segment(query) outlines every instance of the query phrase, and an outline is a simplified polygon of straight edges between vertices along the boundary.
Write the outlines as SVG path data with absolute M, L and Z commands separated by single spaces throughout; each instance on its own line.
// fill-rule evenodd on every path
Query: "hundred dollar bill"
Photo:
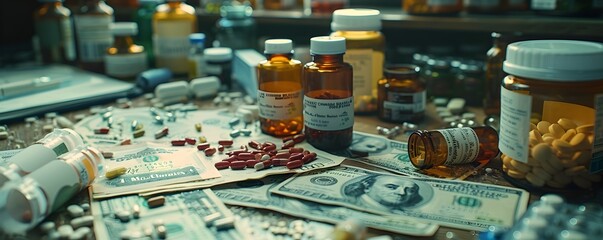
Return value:
M 267 209 L 303 218 L 336 224 L 350 218 L 356 219 L 368 227 L 414 236 L 432 236 L 439 227 L 435 224 L 421 223 L 415 219 L 402 216 L 390 216 L 386 217 L 349 208 L 286 197 L 270 193 L 269 190 L 292 175 L 288 174 L 286 175 L 275 175 L 256 180 L 249 180 L 244 182 L 227 184 L 214 187 L 212 189 L 216 195 L 226 204 Z
M 483 230 L 492 225 L 510 227 L 525 211 L 529 197 L 529 193 L 521 189 L 469 182 L 431 178 L 415 178 L 371 171 L 359 168 L 347 166 L 340 166 L 335 168 L 314 171 L 296 175 L 286 180 L 271 190 L 273 193 L 320 203 L 337 205 L 383 215 L 399 215 L 415 218 L 420 221 L 435 223 L 439 225 L 471 230 Z
M 162 239 L 158 234 L 156 226 L 163 225 L 167 231 L 167 239 L 182 239 L 233 240 L 244 239 L 243 235 L 234 227 L 227 224 L 216 227 L 216 220 L 221 219 L 225 222 L 236 219 L 234 215 L 213 193 L 210 189 L 204 189 L 168 195 L 165 196 L 165 205 L 149 209 L 147 202 L 144 198 L 132 195 L 101 200 L 92 200 L 91 209 L 94 220 L 95 239 Z M 217 217 L 212 222 L 205 221 L 206 217 L 212 214 Z M 134 211 L 138 211 L 138 217 L 133 217 Z M 123 220 L 124 216 L 128 219 Z
M 478 170 L 488 163 L 488 161 L 480 161 L 467 164 L 452 166 L 441 166 L 423 170 L 415 168 L 410 161 L 408 153 L 407 143 L 388 139 L 382 136 L 358 132 L 354 132 L 352 144 L 348 149 L 337 151 L 331 151 L 330 153 L 336 155 L 345 157 L 349 159 L 385 169 L 386 170 L 405 175 L 419 177 L 433 177 L 449 179 L 457 179 L 461 180 L 466 178 L 471 175 L 474 171 Z
M 172 184 L 220 177 L 220 173 L 208 161 L 204 160 L 199 151 L 194 147 L 173 147 L 151 142 L 119 147 L 110 150 L 113 154 L 113 158 L 106 158 L 103 164 L 101 172 L 92 185 L 93 198 L 102 198 L 136 193 L 160 186 L 172 185 Z M 118 177 L 109 179 L 105 175 L 105 173 L 122 167 L 127 169 L 126 173 Z

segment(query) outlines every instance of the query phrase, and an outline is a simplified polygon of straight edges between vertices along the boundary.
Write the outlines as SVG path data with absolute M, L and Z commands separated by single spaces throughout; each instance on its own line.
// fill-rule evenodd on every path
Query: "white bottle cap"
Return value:
M 381 28 L 381 22 L 380 11 L 372 9 L 341 9 L 333 11 L 333 18 L 331 23 L 331 27 L 332 31 L 379 31 Z
M 138 28 L 136 23 L 134 22 L 113 22 L 115 23 L 111 23 L 110 28 L 114 36 L 129 36 L 136 35 L 138 32 Z
M 503 70 L 508 73 L 514 75 L 528 78 L 555 81 L 583 81 L 603 79 L 603 48 L 603 44 L 594 42 L 570 40 L 532 40 L 512 43 L 507 48 L 506 59 L 503 66 Z
M 311 38 L 310 49 L 311 54 L 327 55 L 330 54 L 340 54 L 345 53 L 346 49 L 346 45 L 345 38 L 341 37 L 321 36 Z
M 204 49 L 204 56 L 207 62 L 208 61 L 227 61 L 232 59 L 232 50 L 231 48 L 221 47 L 216 47 L 214 48 L 210 48 Z
M 288 39 L 270 39 L 265 41 L 265 49 L 264 53 L 266 54 L 281 53 L 291 53 L 293 49 L 292 42 L 292 40 Z
M 221 83 L 219 78 L 214 76 L 207 76 L 209 77 L 198 78 L 191 80 L 189 84 L 189 88 L 193 95 L 198 98 L 203 98 L 216 95 L 220 87 Z

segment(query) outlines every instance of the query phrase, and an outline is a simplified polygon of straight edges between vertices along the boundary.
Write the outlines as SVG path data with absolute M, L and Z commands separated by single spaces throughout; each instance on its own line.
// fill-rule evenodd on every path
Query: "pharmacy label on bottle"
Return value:
M 76 15 L 75 20 L 76 35 L 79 42 L 78 51 L 82 62 L 100 62 L 104 60 L 105 52 L 108 47 L 113 43 L 113 36 L 110 29 L 110 25 L 113 21 L 113 16 L 98 16 Z
M 354 91 L 353 95 L 358 97 L 365 96 L 371 96 L 373 87 L 372 83 L 373 79 L 372 80 L 373 56 L 373 49 L 347 49 L 343 60 L 353 66 L 353 81 Z
M 468 163 L 473 161 L 477 158 L 479 151 L 479 140 L 477 135 L 474 130 L 468 127 L 461 128 L 456 128 L 436 130 L 442 134 L 447 144 L 447 149 L 448 153 L 447 158 L 444 164 L 449 165 Z
M 303 110 L 304 124 L 308 127 L 318 130 L 327 131 L 331 131 L 347 129 L 353 127 L 354 120 L 353 97 L 341 99 L 318 99 L 304 96 L 304 106 Z
M 501 110 L 499 136 L 499 148 L 501 152 L 517 161 L 527 163 L 529 151 L 529 135 L 527 134 L 530 130 L 530 120 L 532 101 L 532 97 L 528 95 L 517 93 L 501 87 Z
M 299 116 L 301 113 L 303 107 L 302 102 L 302 91 L 286 92 L 274 92 L 258 91 L 258 95 L 257 99 L 259 108 L 259 116 L 263 118 L 275 120 L 282 120 L 291 119 Z
M 383 108 L 390 112 L 390 118 L 395 121 L 400 120 L 406 119 L 413 114 L 425 111 L 426 103 L 426 91 L 423 91 L 415 93 L 410 93 L 388 92 L 387 95 L 387 100 L 383 102 Z

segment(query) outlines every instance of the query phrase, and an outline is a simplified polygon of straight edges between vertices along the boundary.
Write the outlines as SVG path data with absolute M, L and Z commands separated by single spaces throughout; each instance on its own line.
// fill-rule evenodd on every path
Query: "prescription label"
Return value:
M 446 160 L 445 165 L 450 165 L 468 163 L 473 161 L 477 158 L 479 151 L 479 140 L 477 135 L 474 130 L 468 127 L 461 128 L 457 128 L 438 130 L 437 131 L 441 133 L 446 141 L 448 154 Z
M 353 127 L 354 119 L 353 99 L 352 97 L 341 99 L 318 99 L 305 96 L 303 100 L 304 104 L 303 114 L 304 120 L 304 124 L 308 127 L 318 130 L 327 131 L 332 131 L 345 129 Z
M 388 100 L 383 102 L 383 107 L 386 115 L 390 115 L 390 118 L 394 121 L 402 120 L 406 120 L 412 114 L 425 111 L 426 101 L 426 91 L 422 91 L 415 93 L 410 93 L 388 92 L 387 97 Z
M 364 96 L 368 96 L 372 95 L 372 91 L 373 87 L 372 83 L 373 57 L 373 49 L 347 49 L 343 60 L 353 66 L 353 95 L 359 97 Z
M 263 118 L 277 120 L 282 120 L 291 119 L 297 117 L 301 111 L 303 106 L 302 103 L 302 91 L 286 92 L 278 93 L 274 92 L 258 91 L 258 96 L 259 116 Z
M 522 162 L 527 163 L 529 150 L 529 137 L 527 133 L 530 131 L 530 118 L 532 103 L 532 97 L 528 95 L 517 93 L 501 87 L 501 111 L 499 137 L 499 148 L 501 152 L 515 160 Z
M 147 60 L 146 55 L 143 51 L 142 53 L 124 54 L 106 55 L 105 59 L 106 69 L 106 74 L 111 76 L 118 77 L 133 77 L 147 69 Z
M 109 27 L 113 20 L 113 16 L 95 16 L 75 15 L 75 22 L 76 34 L 79 44 L 78 50 L 82 62 L 100 62 L 104 60 L 105 52 L 107 48 L 113 43 L 113 37 Z
M 193 26 L 191 22 L 187 21 L 158 21 L 156 24 L 156 30 L 153 39 L 153 43 L 155 54 L 160 57 L 182 57 L 187 58 L 190 45 L 188 35 L 192 33 Z

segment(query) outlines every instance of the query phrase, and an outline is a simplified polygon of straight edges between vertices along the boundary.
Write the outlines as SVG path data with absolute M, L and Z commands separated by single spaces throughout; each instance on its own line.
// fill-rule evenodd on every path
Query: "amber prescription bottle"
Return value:
M 100 73 L 104 73 L 104 63 L 105 51 L 111 44 L 113 40 L 113 36 L 110 30 L 110 25 L 114 20 L 114 10 L 102 0 L 84 0 L 83 4 L 75 14 L 74 19 L 76 34 L 76 40 L 79 59 L 79 64 L 83 69 Z
M 420 15 L 447 15 L 456 14 L 460 13 L 463 9 L 463 0 L 403 0 L 403 9 L 407 14 Z
M 352 141 L 354 119 L 352 66 L 343 60 L 343 56 L 346 50 L 345 38 L 339 37 L 320 36 L 311 38 L 310 49 L 312 61 L 304 65 L 302 73 L 302 84 L 304 92 L 303 107 L 304 130 L 307 141 L 313 146 L 322 150 L 340 150 L 349 147 Z
M 423 119 L 426 105 L 426 88 L 424 83 L 419 77 L 420 68 L 415 65 L 407 65 L 399 64 L 386 66 L 383 73 L 384 76 L 378 82 L 378 115 L 381 120 L 398 123 L 407 122 L 417 122 Z
M 353 66 L 354 92 L 354 109 L 355 113 L 374 113 L 377 109 L 377 81 L 382 77 L 384 61 L 385 37 L 380 31 L 381 27 L 381 19 L 379 10 L 367 9 L 340 9 L 333 12 L 333 19 L 331 23 L 332 36 L 344 37 L 346 40 L 346 53 L 343 60 Z
M 161 68 L 167 68 L 177 75 L 184 75 L 188 73 L 188 55 L 190 46 L 189 43 L 189 35 L 197 31 L 197 21 L 195 8 L 185 3 L 184 0 L 166 0 L 166 3 L 158 5 L 154 14 L 152 23 L 153 27 L 153 43 L 156 67 Z
M 419 169 L 425 169 L 443 165 L 451 165 L 468 163 L 476 161 L 487 161 L 497 156 L 499 152 L 498 145 L 498 134 L 495 129 L 488 126 L 473 127 L 453 128 L 429 131 L 427 130 L 419 130 L 414 132 L 409 136 L 408 143 L 408 153 L 412 164 Z
M 137 33 L 138 29 L 136 23 L 132 22 L 117 22 L 111 24 L 111 30 L 114 36 L 113 44 L 107 49 L 105 59 L 105 66 L 106 74 L 113 77 L 132 80 L 140 73 L 146 70 L 148 65 L 144 47 L 136 44 L 134 44 L 133 38 Z
M 503 170 L 512 178 L 526 180 L 535 187 L 545 186 L 556 188 L 569 187 L 571 183 L 585 189 L 591 188 L 592 184 L 601 180 L 601 175 L 593 174 L 603 168 L 603 149 L 592 147 L 603 145 L 603 116 L 602 112 L 603 102 L 603 44 L 594 42 L 567 40 L 534 40 L 517 42 L 508 45 L 503 69 L 508 75 L 503 79 L 501 92 L 500 147 L 503 160 Z
M 258 87 L 258 101 L 260 121 L 260 127 L 262 131 L 267 134 L 280 137 L 294 135 L 302 132 L 303 127 L 302 108 L 302 96 L 301 73 L 302 65 L 299 60 L 292 59 L 293 51 L 292 40 L 288 39 L 270 39 L 265 41 L 265 55 L 267 59 L 262 61 L 257 65 Z
M 40 8 L 36 10 L 34 14 L 35 28 L 40 47 L 40 52 L 43 63 L 73 63 L 76 58 L 75 42 L 73 32 L 73 24 L 71 18 L 71 11 L 62 4 L 63 0 L 38 0 L 39 2 L 44 3 Z

